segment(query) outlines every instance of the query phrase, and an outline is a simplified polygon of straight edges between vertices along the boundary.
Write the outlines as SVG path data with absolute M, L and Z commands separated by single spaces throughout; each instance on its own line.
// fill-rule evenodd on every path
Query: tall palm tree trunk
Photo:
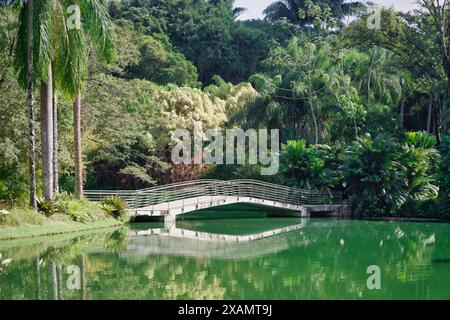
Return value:
M 36 191 L 36 172 L 35 139 L 34 117 L 33 84 L 33 0 L 28 0 L 27 7 L 28 5 L 28 15 L 27 19 L 28 29 L 28 54 L 27 52 L 28 66 L 27 75 L 28 79 L 27 88 L 28 110 L 28 123 L 29 131 L 28 138 L 29 150 L 28 154 L 29 158 L 29 180 L 30 206 L 35 209 L 37 208 Z
M 53 99 L 52 103 L 53 109 L 53 157 L 53 187 L 54 193 L 59 193 L 59 179 L 58 166 L 59 154 L 58 131 L 58 106 L 57 95 L 55 87 L 53 87 Z
M 52 97 L 53 93 L 52 84 L 52 77 L 51 64 L 48 65 L 48 78 L 47 83 L 41 82 L 41 139 L 42 161 L 42 169 L 44 198 L 48 201 L 52 201 L 54 189 L 53 186 L 53 101 Z
M 83 177 L 82 166 L 83 168 L 82 159 L 82 154 L 81 131 L 81 90 L 79 90 L 74 102 L 73 108 L 74 112 L 74 132 L 75 154 L 75 197 L 80 200 L 83 196 Z
M 57 110 L 58 112 L 57 105 L 58 101 L 57 100 L 57 93 L 55 81 L 55 76 L 53 76 L 52 79 L 53 90 L 52 94 L 53 128 L 53 156 L 52 160 L 53 164 L 53 189 L 54 193 L 59 193 L 59 184 L 58 163 L 59 156 L 58 143 L 58 117 Z M 52 7 L 56 12 L 58 4 L 57 0 L 52 0 Z M 52 53 L 52 63 L 51 61 L 52 68 L 52 72 L 55 73 L 54 53 Z

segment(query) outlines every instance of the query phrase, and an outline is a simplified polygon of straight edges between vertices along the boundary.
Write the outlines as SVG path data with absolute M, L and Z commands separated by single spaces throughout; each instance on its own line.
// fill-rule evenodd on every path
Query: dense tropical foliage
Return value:
M 257 178 L 308 189 L 341 190 L 355 214 L 362 216 L 379 215 L 429 215 L 449 217 L 450 111 L 450 35 L 444 24 L 450 17 L 450 4 L 427 0 L 419 1 L 420 10 L 403 13 L 383 8 L 380 29 L 368 29 L 369 7 L 358 2 L 312 0 L 275 2 L 267 8 L 263 20 L 241 21 L 237 19 L 242 9 L 235 8 L 233 0 L 78 0 L 73 2 L 80 7 L 81 25 L 73 30 L 67 28 L 66 22 L 73 17 L 68 0 L 48 1 L 0 1 L 0 207 L 27 203 L 35 181 L 38 194 L 51 203 L 57 193 L 67 191 L 82 197 L 83 188 L 131 189 L 201 177 L 224 178 Z M 281 171 L 274 177 L 260 177 L 258 165 L 175 166 L 170 162 L 171 134 L 177 127 L 192 130 L 194 121 L 201 121 L 204 128 L 231 127 L 281 129 Z M 33 41 L 28 41 L 30 20 L 33 27 Z M 33 102 L 41 107 L 34 110 Z

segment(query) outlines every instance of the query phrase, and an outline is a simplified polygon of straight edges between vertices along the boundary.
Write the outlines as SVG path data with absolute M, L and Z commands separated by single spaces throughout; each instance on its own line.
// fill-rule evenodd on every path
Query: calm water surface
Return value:
M 180 221 L 176 224 L 178 235 L 167 233 L 162 223 L 139 224 L 129 228 L 36 239 L 0 242 L 0 299 L 450 299 L 450 224 L 397 222 L 380 222 L 326 219 L 270 218 L 252 218 Z M 372 265 L 380 266 L 381 273 L 381 290 L 369 290 L 366 284 L 368 277 L 367 268 Z M 217 234 L 228 235 L 228 240 L 236 236 L 259 235 L 259 240 L 234 242 L 217 239 Z M 145 232 L 148 236 L 137 236 L 138 232 Z M 151 229 L 161 234 L 149 235 Z M 271 235 L 271 230 L 278 234 Z

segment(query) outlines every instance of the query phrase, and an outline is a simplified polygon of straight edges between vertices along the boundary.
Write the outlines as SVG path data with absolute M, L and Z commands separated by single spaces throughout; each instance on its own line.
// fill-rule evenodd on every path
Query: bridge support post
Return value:
M 176 222 L 174 221 L 164 221 L 164 229 L 166 232 L 170 232 L 171 230 L 176 228 Z
M 164 224 L 167 225 L 174 225 L 176 221 L 176 217 L 175 214 L 171 214 L 170 212 L 164 214 Z
M 301 207 L 301 217 L 309 217 L 309 211 L 307 207 Z

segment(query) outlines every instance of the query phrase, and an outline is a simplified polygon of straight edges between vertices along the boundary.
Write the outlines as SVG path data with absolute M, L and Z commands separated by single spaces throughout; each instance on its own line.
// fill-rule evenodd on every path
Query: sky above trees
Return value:
M 243 14 L 238 18 L 241 20 L 245 20 L 261 18 L 264 17 L 262 13 L 265 8 L 276 0 L 236 0 L 234 4 L 238 7 L 243 7 L 249 10 Z M 392 6 L 399 10 L 403 11 L 407 11 L 416 7 L 415 0 L 372 0 L 371 2 L 377 3 L 377 4 L 388 7 Z

